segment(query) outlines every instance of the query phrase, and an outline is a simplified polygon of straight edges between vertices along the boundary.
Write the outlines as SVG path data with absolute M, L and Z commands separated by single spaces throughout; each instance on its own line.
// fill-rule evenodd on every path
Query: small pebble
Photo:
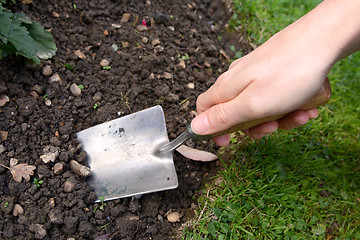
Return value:
M 142 40 L 142 41 L 144 44 L 148 43 L 148 38 L 147 37 L 143 37 Z
M 50 83 L 57 83 L 61 81 L 61 80 L 60 76 L 56 73 L 54 75 L 50 77 Z
M 184 69 L 186 68 L 186 65 L 184 60 L 182 59 L 180 59 L 178 65 L 180 67 Z
M 194 89 L 195 87 L 194 83 L 188 83 L 187 86 L 189 89 Z
M 93 97 L 93 101 L 97 102 L 101 100 L 102 98 L 102 93 L 100 92 L 96 92 Z
M 53 168 L 54 174 L 58 175 L 62 173 L 63 169 L 63 164 L 61 163 L 56 163 Z
M 140 32 L 147 31 L 148 31 L 148 27 L 144 25 L 138 25 L 136 28 L 136 30 Z
M 16 204 L 14 206 L 13 212 L 13 216 L 15 216 L 22 215 L 24 212 L 23 208 L 20 206 L 22 205 Z
M 35 239 L 43 239 L 46 235 L 46 231 L 42 225 L 38 224 L 33 224 L 29 226 L 29 230 L 35 234 Z
M 159 45 L 157 45 L 154 49 L 154 53 L 156 54 L 164 51 L 164 47 L 163 47 Z
M 133 221 L 138 221 L 140 219 L 139 216 L 132 214 L 127 214 L 126 217 L 128 220 Z
M 127 23 L 129 20 L 131 15 L 129 14 L 131 13 L 124 13 L 123 12 L 122 17 L 120 21 L 122 23 Z
M 0 129 L 0 141 L 2 142 L 6 140 L 8 136 L 8 131 L 1 131 Z
M 39 95 L 34 91 L 31 91 L 29 94 L 33 99 L 38 100 L 39 99 Z
M 72 192 L 76 185 L 76 183 L 69 179 L 65 181 L 64 186 L 64 192 L 68 193 Z
M 103 66 L 108 66 L 109 65 L 109 61 L 106 59 L 102 59 L 100 63 L 100 66 L 105 67 Z
M 40 157 L 40 158 L 44 163 L 53 162 L 55 161 L 59 154 L 59 152 L 57 151 L 55 152 L 49 152 L 41 156 Z
M 109 34 L 108 30 L 106 28 L 103 33 L 105 35 L 103 36 L 108 36 Z
M 10 101 L 9 97 L 5 95 L 0 95 L 0 107 L 6 106 L 5 105 L 6 103 Z
M 154 46 L 158 45 L 159 43 L 160 45 L 160 40 L 159 39 L 155 39 L 151 41 L 151 44 Z
M 1 143 L 0 146 L 0 154 L 4 152 L 6 149 Z
M 51 106 L 52 102 L 50 101 L 52 100 L 46 99 L 44 102 L 46 106 Z
M 70 87 L 70 89 L 71 93 L 75 96 L 80 96 L 81 94 L 81 90 L 77 84 L 73 83 Z
M 36 85 L 32 87 L 32 91 L 33 90 L 37 93 L 41 95 L 45 94 L 45 87 L 41 86 L 36 84 Z
M 170 79 L 174 78 L 173 77 L 173 75 L 172 74 L 168 72 L 164 72 L 164 78 L 169 80 Z
M 48 205 L 50 208 L 54 208 L 55 206 L 55 202 L 54 198 L 50 198 L 48 201 Z
M 46 65 L 42 68 L 42 72 L 43 76 L 48 77 L 52 75 L 53 73 L 52 69 L 50 65 Z
M 167 220 L 172 223 L 178 222 L 180 219 L 180 214 L 177 212 L 170 212 L 167 216 Z
M 90 168 L 86 166 L 82 165 L 76 161 L 74 160 L 72 160 L 69 164 L 74 173 L 82 177 L 86 177 L 90 175 L 91 173 Z
M 78 58 L 82 59 L 86 58 L 85 54 L 80 50 L 76 50 L 74 53 L 77 57 L 78 55 Z
M 59 13 L 58 13 L 54 11 L 52 14 L 53 17 L 55 18 L 59 18 L 60 17 Z

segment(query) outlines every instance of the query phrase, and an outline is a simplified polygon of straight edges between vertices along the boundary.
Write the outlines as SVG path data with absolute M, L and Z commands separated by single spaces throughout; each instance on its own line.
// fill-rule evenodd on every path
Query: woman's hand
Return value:
M 358 12 L 360 4 L 356 1 L 350 1 L 353 5 L 353 9 L 342 1 L 334 0 L 326 0 L 312 11 L 297 21 L 275 35 L 262 45 L 249 54 L 235 61 L 230 65 L 229 70 L 222 74 L 211 88 L 199 96 L 197 100 L 197 110 L 199 114 L 191 123 L 194 132 L 201 135 L 205 135 L 222 131 L 242 122 L 291 112 L 293 113 L 277 121 L 273 121 L 243 131 L 252 138 L 260 138 L 280 128 L 289 129 L 303 125 L 310 119 L 316 118 L 318 114 L 316 109 L 305 111 L 295 111 L 317 93 L 331 68 L 339 59 L 359 49 L 360 37 L 360 21 Z M 229 140 L 229 136 L 221 136 L 213 140 L 220 145 L 226 145 Z M 344 11 L 339 16 L 339 11 Z

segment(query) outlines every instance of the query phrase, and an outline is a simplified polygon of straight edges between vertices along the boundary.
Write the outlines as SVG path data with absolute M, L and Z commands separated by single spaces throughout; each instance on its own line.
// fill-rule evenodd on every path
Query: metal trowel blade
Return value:
M 176 188 L 178 185 L 178 181 L 173 160 L 172 152 L 165 152 L 161 154 L 156 153 L 159 147 L 169 142 L 167 134 L 165 119 L 161 106 L 156 106 L 92 127 L 77 133 L 77 136 L 87 154 L 87 160 L 92 174 L 87 180 L 88 184 L 93 187 L 98 198 L 109 200 Z

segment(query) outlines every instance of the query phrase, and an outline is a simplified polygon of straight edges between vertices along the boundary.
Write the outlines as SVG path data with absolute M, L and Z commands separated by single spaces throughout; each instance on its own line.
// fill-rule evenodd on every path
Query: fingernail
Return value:
M 192 130 L 196 133 L 202 135 L 202 134 L 206 134 L 210 128 L 208 119 L 206 115 L 205 114 L 201 114 L 192 120 L 191 125 Z

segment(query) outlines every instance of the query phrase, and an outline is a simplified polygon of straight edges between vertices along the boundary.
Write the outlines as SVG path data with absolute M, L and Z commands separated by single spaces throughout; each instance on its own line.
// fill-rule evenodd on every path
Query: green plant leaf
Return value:
M 25 24 L 30 35 L 33 38 L 37 45 L 37 50 L 36 55 L 41 59 L 46 59 L 50 58 L 54 56 L 57 50 L 56 45 L 53 40 L 53 38 L 50 32 L 46 31 L 42 25 L 36 22 L 32 22 L 32 24 Z
M 1 6 L 0 7 L 0 40 L 5 44 L 7 43 L 7 39 L 9 35 L 10 27 L 11 23 L 11 19 L 12 13 L 7 11 L 2 11 Z
M 18 54 L 33 60 L 37 63 L 38 63 L 39 65 L 40 61 L 36 54 L 37 47 L 36 43 L 30 36 L 28 31 L 27 31 L 26 27 L 22 26 L 20 21 L 16 19 L 12 19 L 9 32 L 8 41 L 12 43 L 18 52 Z

